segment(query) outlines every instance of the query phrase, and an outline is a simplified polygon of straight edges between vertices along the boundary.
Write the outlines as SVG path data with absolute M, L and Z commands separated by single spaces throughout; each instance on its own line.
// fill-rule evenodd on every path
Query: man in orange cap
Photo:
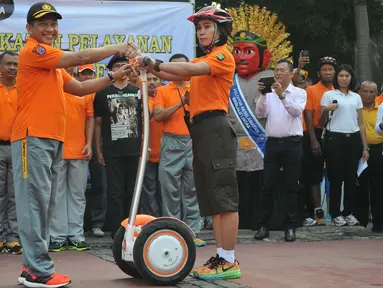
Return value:
M 51 241 L 49 250 L 53 252 L 68 250 L 87 251 L 90 247 L 86 244 L 84 235 L 83 224 L 86 202 L 85 194 L 87 181 L 89 162 L 92 156 L 92 143 L 94 127 L 93 107 L 94 93 L 80 97 L 65 92 L 66 99 L 67 113 L 66 120 L 67 126 L 63 149 L 63 158 L 59 175 L 58 187 L 59 187 L 56 199 L 56 209 L 53 216 L 50 231 Z M 78 79 L 82 82 L 95 78 L 95 73 L 96 69 L 94 64 L 78 65 L 77 74 Z
M 49 229 L 56 206 L 56 197 L 58 190 L 58 175 L 60 171 L 60 165 L 66 125 L 66 97 L 63 91 L 76 95 L 84 95 L 96 92 L 110 85 L 114 81 L 128 76 L 130 70 L 129 65 L 125 65 L 117 71 L 110 72 L 103 77 L 82 82 L 78 81 L 68 74 L 65 68 L 86 64 L 96 63 L 113 55 L 126 52 L 129 46 L 126 42 L 97 48 L 92 48 L 74 52 L 63 51 L 52 46 L 59 34 L 57 21 L 63 18 L 52 5 L 45 2 L 39 2 L 32 5 L 28 12 L 26 28 L 29 34 L 24 47 L 20 51 L 17 81 L 17 90 L 18 98 L 16 115 L 12 130 L 11 139 L 14 186 L 20 239 L 23 246 L 22 262 L 23 266 L 22 273 L 18 279 L 19 283 L 29 287 L 62 287 L 67 285 L 72 281 L 65 275 L 55 273 L 55 265 L 48 252 L 50 234 Z

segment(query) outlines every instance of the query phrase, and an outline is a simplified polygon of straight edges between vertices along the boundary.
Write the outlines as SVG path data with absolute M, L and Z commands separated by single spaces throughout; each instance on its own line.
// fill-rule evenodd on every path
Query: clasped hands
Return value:
M 149 56 L 143 54 L 134 43 L 127 43 L 127 47 L 126 50 L 124 50 L 120 51 L 120 57 L 124 57 L 128 59 L 132 59 L 129 62 L 129 67 L 130 65 L 132 71 L 138 75 L 139 75 L 139 70 L 145 70 L 149 71 L 153 69 L 156 61 Z

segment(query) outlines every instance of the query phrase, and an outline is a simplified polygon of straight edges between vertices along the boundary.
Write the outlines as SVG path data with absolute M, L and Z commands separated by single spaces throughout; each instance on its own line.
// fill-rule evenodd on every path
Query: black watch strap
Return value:
M 109 78 L 113 83 L 115 80 L 113 77 L 112 72 L 108 72 L 107 74 Z
M 379 127 L 383 132 L 383 126 L 381 122 L 379 125 Z
M 161 71 L 159 65 L 160 67 L 161 62 L 162 63 L 164 62 L 160 60 L 155 60 L 154 71 L 159 72 Z

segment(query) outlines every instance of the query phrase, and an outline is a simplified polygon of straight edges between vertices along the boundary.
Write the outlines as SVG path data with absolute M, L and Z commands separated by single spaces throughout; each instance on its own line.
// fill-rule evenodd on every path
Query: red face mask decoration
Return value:
M 267 48 L 266 43 L 263 39 L 256 35 L 247 31 L 240 31 L 235 34 L 234 39 L 233 50 L 233 54 L 236 64 L 237 73 L 241 78 L 248 79 L 254 76 L 260 72 L 267 67 L 272 56 L 271 52 Z

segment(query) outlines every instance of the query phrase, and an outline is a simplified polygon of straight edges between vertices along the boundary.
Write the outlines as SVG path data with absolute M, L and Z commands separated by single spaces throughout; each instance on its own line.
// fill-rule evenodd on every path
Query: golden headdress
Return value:
M 287 59 L 292 61 L 291 55 L 293 48 L 291 42 L 287 39 L 289 35 L 286 31 L 286 28 L 284 24 L 278 21 L 278 17 L 276 14 L 269 11 L 264 7 L 262 8 L 256 5 L 252 6 L 242 3 L 240 7 L 236 8 L 231 8 L 225 9 L 230 13 L 233 18 L 233 30 L 231 35 L 235 35 L 238 31 L 245 30 L 255 34 L 262 38 L 266 41 L 268 49 L 272 52 L 272 58 L 269 64 L 269 68 L 273 68 L 279 59 Z M 230 50 L 232 50 L 234 39 L 229 36 L 228 45 Z

